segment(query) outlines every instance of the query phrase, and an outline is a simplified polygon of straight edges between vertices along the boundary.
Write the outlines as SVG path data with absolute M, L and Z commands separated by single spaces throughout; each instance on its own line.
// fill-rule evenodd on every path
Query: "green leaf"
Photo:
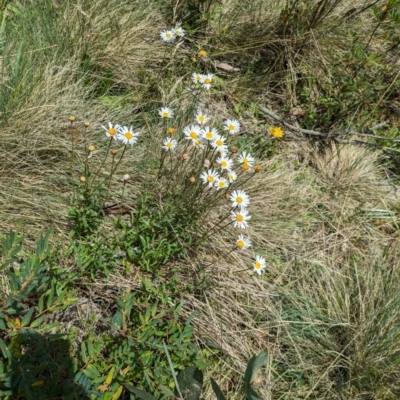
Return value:
M 81 353 L 82 361 L 86 364 L 88 361 L 87 352 L 85 342 L 82 342 L 81 345 Z
M 182 394 L 186 400 L 196 400 L 200 399 L 201 394 L 203 385 L 203 374 L 197 367 L 191 366 L 186 368 L 178 374 L 177 380 Z
M 267 355 L 263 350 L 261 353 L 256 356 L 253 356 L 248 363 L 244 377 L 244 380 L 246 391 L 248 387 L 249 388 L 251 383 L 255 380 L 260 369 L 267 364 Z
M 214 392 L 217 397 L 217 400 L 226 400 L 223 394 L 218 385 L 213 378 L 209 378 L 211 379 L 211 382 L 212 388 Z
M 21 326 L 24 327 L 28 326 L 31 320 L 34 310 L 34 308 L 30 308 L 23 318 L 22 318 L 21 322 Z
M 157 400 L 155 397 L 150 394 L 132 386 L 128 384 L 124 384 L 125 388 L 130 392 L 132 393 L 141 400 Z
M 44 320 L 46 316 L 47 315 L 43 315 L 39 317 L 32 322 L 30 326 L 32 328 L 36 328 L 40 326 Z

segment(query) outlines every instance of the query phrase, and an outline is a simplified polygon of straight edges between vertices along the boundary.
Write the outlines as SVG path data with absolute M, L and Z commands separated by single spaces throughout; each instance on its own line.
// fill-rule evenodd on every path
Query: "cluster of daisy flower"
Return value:
M 214 81 L 214 75 L 210 73 L 206 74 L 194 73 L 192 75 L 192 80 L 197 86 L 197 84 L 201 84 L 203 88 L 207 90 L 211 89 L 213 81 Z
M 200 174 L 200 180 L 206 187 L 208 192 L 214 190 L 221 193 L 221 197 L 226 196 L 230 186 L 236 187 L 238 176 L 254 168 L 254 157 L 249 153 L 244 151 L 237 155 L 237 148 L 229 149 L 227 144 L 228 136 L 221 134 L 217 128 L 209 126 L 210 119 L 203 111 L 198 111 L 195 117 L 195 123 L 185 126 L 180 135 L 182 139 L 181 143 L 185 149 L 192 144 L 193 151 L 201 150 L 201 159 L 205 168 Z M 230 193 L 231 209 L 230 214 L 231 222 L 235 228 L 244 229 L 248 228 L 251 217 L 247 208 L 250 203 L 250 198 L 244 190 L 236 189 Z M 233 119 L 227 119 L 221 128 L 229 135 L 234 135 L 240 132 L 240 122 Z M 163 139 L 162 149 L 171 154 L 179 145 L 179 141 L 170 137 Z M 237 238 L 236 245 L 239 250 L 247 250 L 251 245 L 251 239 L 241 234 Z M 266 261 L 262 256 L 257 256 L 254 265 L 254 271 L 261 275 L 262 271 L 266 268 Z M 174 112 L 170 107 L 162 107 L 159 111 L 159 116 L 164 119 L 173 118 Z M 169 133 L 175 133 L 175 128 L 169 128 Z M 262 169 L 256 166 L 253 172 L 258 172 Z M 191 176 L 191 182 L 195 182 L 196 178 Z
M 130 129 L 126 126 L 122 126 L 117 124 L 113 125 L 110 121 L 108 124 L 108 128 L 102 125 L 101 126 L 105 131 L 107 137 L 113 138 L 122 142 L 126 145 L 131 144 L 129 145 L 134 145 L 137 141 L 140 134 L 139 132 L 134 132 L 131 125 Z
M 181 37 L 185 36 L 185 30 L 178 24 L 174 28 L 167 30 L 165 30 L 160 33 L 160 38 L 161 36 L 162 40 L 168 43 L 170 43 L 174 41 L 177 37 Z

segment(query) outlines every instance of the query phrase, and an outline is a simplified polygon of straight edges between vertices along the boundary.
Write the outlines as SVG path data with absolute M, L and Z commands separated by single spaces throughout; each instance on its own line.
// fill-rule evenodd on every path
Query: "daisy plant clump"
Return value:
M 245 189 L 245 183 L 262 169 L 255 165 L 255 159 L 253 155 L 234 146 L 232 142 L 241 131 L 241 125 L 238 120 L 230 118 L 223 120 L 211 113 L 200 99 L 202 95 L 211 96 L 207 92 L 213 87 L 215 79 L 214 74 L 193 72 L 187 92 L 194 100 L 193 105 L 183 108 L 180 99 L 172 100 L 162 106 L 146 120 L 149 134 L 143 137 L 135 127 L 109 122 L 101 126 L 108 141 L 105 151 L 88 150 L 80 187 L 88 193 L 98 186 L 102 191 L 97 204 L 97 210 L 104 212 L 104 201 L 113 197 L 110 188 L 113 176 L 117 171 L 125 154 L 132 151 L 132 147 L 147 143 L 149 148 L 143 150 L 146 155 L 139 161 L 142 178 L 136 179 L 132 170 L 120 171 L 124 179 L 119 179 L 122 195 L 116 203 L 116 213 L 124 209 L 130 210 L 129 216 L 118 218 L 116 225 L 122 229 L 123 237 L 118 245 L 131 263 L 141 265 L 147 272 L 154 272 L 154 267 L 186 252 L 206 242 L 217 232 L 226 231 L 232 251 L 248 251 L 252 241 L 247 233 L 251 222 L 251 199 Z M 171 29 L 161 32 L 161 37 L 167 44 L 186 34 L 180 24 Z M 141 185 L 132 199 L 125 190 L 130 185 L 139 181 Z M 257 273 L 265 268 L 261 267 L 254 268 Z M 98 166 L 92 171 L 96 161 Z M 147 122 L 154 121 L 154 126 Z
M 163 200 L 174 204 L 176 215 L 169 219 L 185 224 L 184 232 L 191 237 L 185 241 L 191 243 L 191 248 L 205 241 L 215 232 L 225 229 L 229 232 L 248 230 L 251 220 L 251 213 L 248 209 L 251 205 L 250 197 L 242 186 L 262 169 L 255 165 L 255 157 L 247 151 L 240 152 L 236 147 L 229 146 L 232 137 L 240 132 L 241 126 L 237 120 L 231 119 L 220 121 L 202 110 L 197 109 L 193 114 L 189 123 L 175 130 L 173 140 L 170 134 L 162 139 L 160 146 L 160 170 L 158 177 L 160 185 L 157 192 L 162 194 Z M 233 250 L 244 251 L 251 247 L 251 238 L 247 235 L 241 233 L 234 239 Z M 169 114 L 175 115 L 170 122 L 174 126 L 178 126 L 174 111 L 170 110 Z M 217 209 L 221 210 L 221 206 L 225 210 L 222 215 L 211 217 Z M 162 121 L 165 117 L 160 109 L 159 115 Z M 175 229 L 175 233 L 180 229 Z

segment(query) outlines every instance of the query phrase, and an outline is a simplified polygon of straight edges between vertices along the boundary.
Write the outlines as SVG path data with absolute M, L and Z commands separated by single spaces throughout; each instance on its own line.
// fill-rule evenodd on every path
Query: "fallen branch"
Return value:
M 390 138 L 375 135 L 371 134 L 367 134 L 355 132 L 348 132 L 326 133 L 321 132 L 312 130 L 304 129 L 295 126 L 287 122 L 282 118 L 275 114 L 271 111 L 263 106 L 259 106 L 259 109 L 265 114 L 282 125 L 292 130 L 308 135 L 315 136 L 332 139 L 340 143 L 360 143 L 372 145 L 376 145 L 376 144 L 368 142 L 357 140 L 352 141 L 339 139 L 339 137 L 348 136 L 354 136 L 367 137 L 382 140 L 394 142 L 400 142 L 400 139 Z M 369 129 L 370 130 L 376 129 L 376 127 L 380 127 L 384 123 L 381 123 Z

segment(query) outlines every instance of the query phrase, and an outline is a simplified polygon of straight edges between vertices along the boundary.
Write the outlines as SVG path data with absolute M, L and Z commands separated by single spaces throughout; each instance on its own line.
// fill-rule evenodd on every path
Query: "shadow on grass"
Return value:
M 71 356 L 71 344 L 64 334 L 42 334 L 33 329 L 27 329 L 15 330 L 7 346 L 0 337 L 0 346 L 4 358 L 0 358 L 0 398 L 36 400 L 61 399 L 88 399 L 91 394 L 100 394 L 93 390 L 91 382 L 80 372 L 76 373 L 78 369 L 74 360 Z

